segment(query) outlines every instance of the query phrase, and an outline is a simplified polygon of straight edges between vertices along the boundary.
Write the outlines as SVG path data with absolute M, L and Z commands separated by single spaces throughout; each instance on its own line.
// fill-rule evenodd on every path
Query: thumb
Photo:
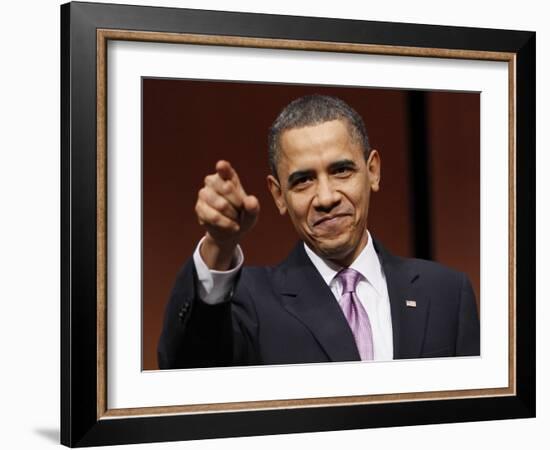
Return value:
M 258 200 L 255 196 L 251 195 L 247 195 L 243 200 L 243 212 L 242 219 L 241 228 L 245 230 L 252 228 L 256 222 L 260 209 L 260 205 Z
M 259 212 L 260 207 L 259 200 L 253 195 L 247 195 L 243 200 L 243 206 L 246 213 L 250 215 L 257 215 Z

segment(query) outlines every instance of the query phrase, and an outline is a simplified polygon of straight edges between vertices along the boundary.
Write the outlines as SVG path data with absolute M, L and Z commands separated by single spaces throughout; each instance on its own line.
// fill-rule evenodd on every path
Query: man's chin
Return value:
M 346 233 L 335 236 L 331 238 L 323 236 L 322 238 L 317 235 L 316 239 L 308 243 L 310 248 L 319 256 L 342 266 L 347 266 L 351 264 L 358 253 L 356 250 L 361 250 L 356 247 L 361 246 L 361 241 L 355 242 L 355 236 Z
M 352 249 L 347 245 L 347 241 L 340 242 L 336 242 L 336 240 L 331 240 L 333 241 L 316 242 L 317 245 L 313 248 L 316 254 L 317 254 L 323 258 L 336 262 L 343 260 L 349 255 Z

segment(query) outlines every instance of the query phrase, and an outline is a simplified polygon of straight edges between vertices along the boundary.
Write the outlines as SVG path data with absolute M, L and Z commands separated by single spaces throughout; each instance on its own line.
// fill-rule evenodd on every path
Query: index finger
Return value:
M 239 190 L 242 195 L 246 196 L 245 192 L 240 181 L 238 174 L 228 161 L 221 160 L 216 163 L 216 170 L 221 179 L 225 181 L 232 181 Z

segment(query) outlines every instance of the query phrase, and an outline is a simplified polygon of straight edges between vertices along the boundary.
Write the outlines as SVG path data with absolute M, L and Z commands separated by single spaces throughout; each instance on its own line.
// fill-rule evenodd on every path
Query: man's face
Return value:
M 272 175 L 268 176 L 268 185 L 281 215 L 288 213 L 299 236 L 320 256 L 343 266 L 349 266 L 366 245 L 368 238 L 366 231 L 370 194 L 371 190 L 378 191 L 380 176 L 380 159 L 376 150 L 372 150 L 368 161 L 365 161 L 363 151 L 359 143 L 353 140 L 344 121 L 334 120 L 317 125 L 287 130 L 281 134 L 278 167 L 279 182 Z

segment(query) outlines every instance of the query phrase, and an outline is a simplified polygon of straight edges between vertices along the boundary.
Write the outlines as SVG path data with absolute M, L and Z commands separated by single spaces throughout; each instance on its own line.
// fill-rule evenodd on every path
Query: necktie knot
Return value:
M 342 284 L 342 293 L 351 293 L 355 292 L 358 283 L 361 276 L 359 272 L 351 268 L 347 268 L 340 271 L 337 275 L 338 278 Z

